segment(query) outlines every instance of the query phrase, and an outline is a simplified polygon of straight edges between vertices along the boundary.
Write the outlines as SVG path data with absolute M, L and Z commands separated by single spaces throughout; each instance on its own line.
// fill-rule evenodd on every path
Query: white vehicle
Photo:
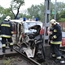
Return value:
M 22 30 L 22 38 L 21 36 L 22 40 L 21 49 L 24 50 L 25 54 L 26 52 L 27 57 L 32 57 L 33 58 L 37 56 L 38 60 L 40 60 L 40 58 L 43 62 L 44 57 L 44 53 L 43 44 L 43 40 L 41 36 L 40 35 L 40 31 L 43 27 L 43 23 L 39 21 L 35 21 L 31 20 L 33 21 L 27 20 L 23 22 L 22 23 L 22 27 L 21 25 L 22 29 L 21 32 Z M 40 50 L 39 47 L 39 46 L 41 46 Z M 39 50 L 39 54 L 38 53 Z M 40 56 L 38 55 L 40 54 Z
M 13 33 L 14 31 L 12 38 L 14 44 L 16 44 L 20 41 L 19 40 L 21 33 L 21 22 L 23 21 L 19 20 L 10 20 L 12 23 Z
M 37 56 L 38 59 L 36 60 L 40 60 L 40 58 L 43 62 L 44 58 L 44 53 L 43 44 L 43 40 L 41 36 L 40 35 L 40 31 L 43 27 L 43 23 L 39 21 L 29 20 L 24 21 L 20 20 L 16 21 L 18 20 L 11 20 L 14 25 L 15 23 L 16 34 L 14 34 L 16 39 L 17 44 L 20 44 L 21 48 L 20 46 L 20 50 L 23 54 L 23 51 L 25 53 L 27 57 L 32 57 L 33 58 Z M 39 47 L 39 46 L 41 46 L 40 50 Z

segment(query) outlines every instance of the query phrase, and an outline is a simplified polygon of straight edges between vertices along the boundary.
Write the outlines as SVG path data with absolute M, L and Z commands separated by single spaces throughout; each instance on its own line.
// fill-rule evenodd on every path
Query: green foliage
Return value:
M 0 9 L 0 16 L 1 14 L 0 19 L 0 24 L 4 19 L 5 17 L 9 15 L 9 17 L 10 15 L 12 19 L 13 17 L 13 15 L 10 8 L 5 8 L 7 9 L 1 8 Z
M 29 19 L 32 18 L 28 15 L 24 14 L 20 14 L 21 19 L 22 18 L 26 17 L 25 18 Z
M 24 3 L 24 0 L 12 0 L 13 2 L 20 3 Z
M 65 10 L 62 10 L 60 13 L 60 18 L 65 18 Z
M 13 18 L 17 18 L 19 15 L 20 17 L 26 17 L 27 19 L 32 18 L 34 16 L 36 18 L 36 17 L 39 18 L 40 21 L 44 21 L 44 10 L 46 9 L 44 8 L 45 6 L 44 6 L 44 3 L 40 4 L 40 5 L 33 5 L 30 8 L 28 8 L 26 12 L 28 12 L 27 14 L 19 13 L 19 10 L 22 5 L 24 5 L 25 2 L 24 2 L 24 0 L 12 0 L 12 2 L 11 2 L 11 7 L 10 8 L 7 8 L 5 9 L 3 7 L 0 6 L 0 22 L 2 22 L 4 18 L 8 15 L 11 16 L 12 20 Z M 56 19 L 57 19 L 57 21 L 64 22 L 65 21 L 65 3 L 62 2 L 57 2 L 57 4 L 56 4 Z M 52 2 L 50 3 L 50 19 L 54 18 L 54 14 L 51 13 L 54 11 L 55 3 L 53 3 Z M 17 10 L 17 13 L 15 14 L 13 10 L 15 9 L 15 10 Z M 27 14 L 29 14 L 27 15 Z
M 29 8 L 27 9 L 28 11 L 29 16 L 32 18 L 34 16 L 35 19 L 36 17 L 40 20 L 43 21 L 44 17 L 44 5 L 42 4 L 38 5 L 33 6 L 35 5 L 33 5 Z
M 32 5 L 31 8 L 28 8 L 28 12 L 31 17 L 33 16 L 37 17 L 38 11 L 39 11 L 38 6 L 34 5 L 36 6 Z
M 57 21 L 61 22 L 65 22 L 65 18 L 61 18 Z
M 56 20 L 62 22 L 64 22 L 65 20 L 64 21 L 65 15 L 65 3 L 61 2 L 57 2 L 56 5 Z M 51 3 L 51 11 L 50 9 L 51 13 L 50 11 L 50 17 L 51 19 L 54 18 L 54 14 L 52 14 L 53 11 L 55 7 L 55 4 Z
M 8 58 L 7 60 L 3 60 L 3 64 L 6 65 L 11 65 L 11 60 Z
M 4 9 L 1 5 L 0 7 L 0 14 L 2 14 L 4 10 Z
M 14 19 L 16 19 L 17 18 L 19 14 L 19 10 L 22 5 L 24 4 L 24 0 L 12 0 L 11 3 L 11 11 L 13 14 L 14 15 Z M 14 10 L 18 11 L 15 13 Z
M 24 0 L 12 0 L 11 3 L 12 8 L 16 9 L 22 7 L 20 6 L 24 4 Z

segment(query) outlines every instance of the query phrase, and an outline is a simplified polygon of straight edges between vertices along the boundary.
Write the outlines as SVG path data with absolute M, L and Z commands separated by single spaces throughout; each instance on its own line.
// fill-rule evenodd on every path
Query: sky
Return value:
M 32 3 L 34 5 L 39 5 L 41 2 L 43 5 L 45 0 L 24 0 L 25 3 L 22 7 L 21 5 L 20 11 L 24 12 L 22 11 L 24 11 L 28 8 L 31 7 Z M 10 6 L 10 2 L 13 0 L 0 0 L 0 5 L 5 8 L 9 8 Z M 65 0 L 56 0 L 58 2 L 64 2 L 65 4 Z M 56 1 L 54 0 L 52 0 L 50 1 L 54 3 Z M 22 9 L 23 9 L 24 10 L 22 10 Z M 16 12 L 15 11 L 15 13 L 16 13 Z
M 43 0 L 39 1 L 41 0 L 36 1 L 38 0 L 24 0 L 25 4 L 23 7 L 27 8 L 31 6 L 32 4 L 36 5 L 34 4 L 39 4 L 45 1 Z M 11 0 L 0 0 L 0 5 L 4 7 L 4 8 L 8 8 L 10 5 Z
M 23 0 L 25 1 L 25 5 L 21 7 L 24 8 L 25 8 L 25 9 L 29 7 L 33 4 L 35 5 L 39 5 L 40 3 L 44 3 L 45 0 Z M 10 5 L 11 0 L 0 0 L 0 5 L 5 8 L 8 8 Z M 57 0 L 57 2 L 65 2 L 65 0 Z M 51 2 L 55 2 L 55 0 L 51 0 Z

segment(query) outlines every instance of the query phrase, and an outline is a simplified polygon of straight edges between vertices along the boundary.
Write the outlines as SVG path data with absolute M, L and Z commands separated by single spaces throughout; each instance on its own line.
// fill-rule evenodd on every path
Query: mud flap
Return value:
M 27 57 L 31 58 L 29 57 L 34 57 L 35 51 L 35 47 L 32 51 L 30 48 L 23 48 L 23 49 L 27 56 Z

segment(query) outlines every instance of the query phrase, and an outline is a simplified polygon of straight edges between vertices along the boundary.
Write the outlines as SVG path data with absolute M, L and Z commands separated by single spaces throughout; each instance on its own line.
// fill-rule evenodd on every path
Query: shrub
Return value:
M 61 22 L 65 22 L 65 18 L 61 18 L 57 21 Z

